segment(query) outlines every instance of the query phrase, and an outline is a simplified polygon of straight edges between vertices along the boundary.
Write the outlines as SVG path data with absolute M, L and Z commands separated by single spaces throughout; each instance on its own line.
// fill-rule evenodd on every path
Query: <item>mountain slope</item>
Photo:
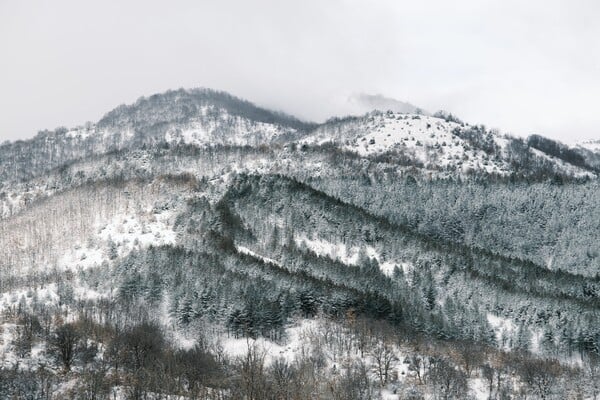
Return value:
M 467 174 L 489 174 L 506 176 L 517 173 L 525 173 L 537 170 L 542 174 L 555 173 L 575 177 L 594 176 L 594 170 L 575 151 L 547 139 L 539 140 L 533 135 L 525 144 L 519 139 L 501 135 L 497 132 L 488 130 L 483 126 L 471 126 L 444 114 L 433 116 L 387 112 L 374 112 L 363 117 L 330 120 L 317 128 L 300 141 L 305 144 L 317 144 L 332 143 L 342 149 L 367 157 L 385 157 L 419 167 L 429 171 L 448 171 L 458 175 Z M 558 146 L 564 151 L 554 151 Z
M 593 167 L 597 170 L 600 170 L 600 140 L 591 140 L 584 142 L 578 143 L 575 148 L 585 159 L 587 164 Z
M 594 158 L 578 156 L 578 152 L 548 139 L 540 140 L 533 136 L 525 143 L 519 139 L 502 136 L 481 126 L 473 126 L 461 122 L 449 114 L 439 113 L 435 116 L 374 112 L 361 117 L 336 118 L 321 124 L 306 123 L 289 116 L 257 107 L 250 103 L 225 93 L 205 89 L 181 90 L 141 98 L 131 106 L 120 106 L 106 114 L 98 123 L 72 129 L 63 128 L 40 132 L 34 139 L 0 145 L 0 181 L 31 179 L 39 174 L 80 159 L 100 155 L 112 151 L 135 150 L 150 146 L 156 147 L 184 144 L 198 147 L 213 146 L 268 146 L 295 143 L 309 145 L 333 144 L 338 150 L 352 152 L 362 157 L 379 157 L 380 161 L 419 168 L 428 173 L 450 176 L 474 175 L 525 176 L 529 178 L 547 178 L 556 174 L 567 177 L 596 176 Z
M 0 398 L 96 399 L 165 398 L 220 400 L 247 399 L 330 399 L 537 398 L 593 398 L 600 347 L 600 222 L 599 183 L 590 150 L 570 147 L 537 135 L 522 140 L 462 122 L 450 114 L 423 115 L 376 111 L 314 125 L 258 107 L 224 93 L 203 89 L 171 91 L 116 108 L 96 124 L 41 133 L 32 140 L 5 144 L 0 149 Z
M 144 146 L 157 146 L 181 143 L 199 146 L 230 145 L 240 146 L 268 144 L 292 140 L 313 126 L 288 116 L 260 108 L 225 93 L 204 89 L 185 90 L 184 89 L 139 99 L 134 105 L 120 106 L 105 115 L 98 123 L 72 129 L 63 128 L 40 132 L 33 140 L 10 143 L 0 146 L 0 177 L 3 182 L 9 179 L 27 179 L 69 162 L 91 156 L 124 149 L 138 149 Z

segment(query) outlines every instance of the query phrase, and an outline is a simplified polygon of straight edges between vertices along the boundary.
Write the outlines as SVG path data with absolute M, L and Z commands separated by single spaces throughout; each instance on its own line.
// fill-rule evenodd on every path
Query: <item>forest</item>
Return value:
M 95 125 L 42 132 L 32 140 L 0 145 L 0 399 L 249 399 L 596 399 L 600 391 L 600 213 L 598 177 L 587 153 L 540 137 L 517 140 L 446 114 L 430 116 L 382 112 L 312 124 L 260 108 L 222 92 L 178 90 L 138 100 L 134 105 L 117 107 Z M 399 139 L 382 151 L 376 146 Z

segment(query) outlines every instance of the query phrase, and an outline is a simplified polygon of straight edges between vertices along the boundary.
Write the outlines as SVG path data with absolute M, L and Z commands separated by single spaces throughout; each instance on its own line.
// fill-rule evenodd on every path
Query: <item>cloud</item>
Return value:
M 406 113 L 412 113 L 423 112 L 425 111 L 416 106 L 409 103 L 386 97 L 380 94 L 375 95 L 369 94 L 362 93 L 358 94 L 355 94 L 347 98 L 347 108 L 350 114 L 363 114 L 373 110 L 386 111 L 390 110 L 395 112 Z
M 175 0 L 167 4 L 156 0 L 96 1 L 56 0 L 52 2 L 0 2 L 0 106 L 4 113 L 0 121 L 0 140 L 30 137 L 38 130 L 63 125 L 74 125 L 97 119 L 119 103 L 134 101 L 137 97 L 180 87 L 210 87 L 227 91 L 263 105 L 316 121 L 356 111 L 356 104 L 346 100 L 354 93 L 369 93 L 406 101 L 428 110 L 446 109 L 471 122 L 482 123 L 518 134 L 541 133 L 565 140 L 600 136 L 600 120 L 595 113 L 600 87 L 600 50 L 596 43 L 600 30 L 594 19 L 600 12 L 600 3 L 591 0 L 518 2 L 514 0 L 470 1 L 356 1 L 348 0 L 285 2 L 272 0 L 242 1 L 207 1 Z

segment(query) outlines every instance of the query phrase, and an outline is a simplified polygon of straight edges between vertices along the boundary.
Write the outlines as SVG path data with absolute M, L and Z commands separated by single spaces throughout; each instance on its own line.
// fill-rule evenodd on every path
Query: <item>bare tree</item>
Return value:
M 492 400 L 493 393 L 494 379 L 496 374 L 496 370 L 488 363 L 487 363 L 483 365 L 481 369 L 482 375 L 488 385 L 489 396 L 487 397 Z
M 419 384 L 422 384 L 426 382 L 426 377 L 428 369 L 429 361 L 429 357 L 425 356 L 421 356 L 421 355 L 417 353 L 413 353 L 408 356 L 409 368 L 408 366 L 409 371 L 414 371 L 417 377 Z
M 546 399 L 550 396 L 561 373 L 561 367 L 557 360 L 543 360 L 537 359 L 523 358 L 519 366 L 520 374 L 523 380 L 530 388 L 530 389 L 542 399 Z
M 349 365 L 341 371 L 339 375 L 333 377 L 328 385 L 329 393 L 333 400 L 371 400 L 376 398 L 376 393 L 369 379 L 367 368 L 363 362 L 359 361 Z
M 590 382 L 590 391 L 592 395 L 592 400 L 597 400 L 598 396 L 600 393 L 600 356 L 595 353 L 587 353 L 583 356 L 585 357 L 584 363 L 586 372 L 588 374 Z
M 459 398 L 465 398 L 468 390 L 467 378 L 465 373 L 457 368 L 444 358 L 437 358 L 433 363 L 428 373 L 429 379 L 441 399 L 445 400 Z
M 246 354 L 238 360 L 237 367 L 237 371 L 239 375 L 239 388 L 241 397 L 248 400 L 261 400 L 265 398 L 267 383 L 265 372 L 265 358 L 266 354 L 265 350 L 260 348 L 257 344 L 248 342 L 248 346 Z
M 74 325 L 69 323 L 57 327 L 54 333 L 51 337 L 48 344 L 50 349 L 62 365 L 65 371 L 66 372 L 70 371 L 75 355 L 77 344 L 79 340 L 79 335 Z
M 296 374 L 295 368 L 288 363 L 284 358 L 279 358 L 273 362 L 269 369 L 269 374 L 273 383 L 273 393 L 276 398 L 280 400 L 290 400 L 294 398 L 294 389 L 291 384 L 293 381 Z
M 388 383 L 392 366 L 392 365 L 397 359 L 392 345 L 386 341 L 382 341 L 377 343 L 370 353 L 374 361 L 374 365 L 375 371 L 380 382 L 381 386 L 383 386 Z
M 471 377 L 473 370 L 477 368 L 482 363 L 485 358 L 485 348 L 477 343 L 469 342 L 460 342 L 456 347 L 457 358 L 459 359 L 468 377 Z

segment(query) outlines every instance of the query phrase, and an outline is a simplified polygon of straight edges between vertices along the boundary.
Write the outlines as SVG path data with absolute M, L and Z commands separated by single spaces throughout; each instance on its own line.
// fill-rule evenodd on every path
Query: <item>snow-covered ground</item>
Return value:
M 176 233 L 173 229 L 175 214 L 172 210 L 156 212 L 150 209 L 140 213 L 126 212 L 115 215 L 108 223 L 98 222 L 96 233 L 86 239 L 77 242 L 65 252 L 56 265 L 59 270 L 70 270 L 75 271 L 99 266 L 104 262 L 109 262 L 117 257 L 124 257 L 133 250 L 176 243 Z
M 394 113 L 390 112 L 384 113 L 373 112 L 355 120 L 338 122 L 338 125 L 320 127 L 299 142 L 299 143 L 318 145 L 326 143 L 335 143 L 344 149 L 366 157 L 395 151 L 423 164 L 425 170 L 433 171 L 442 170 L 455 171 L 460 174 L 479 171 L 502 175 L 508 174 L 513 170 L 506 153 L 511 151 L 509 145 L 512 139 L 495 131 L 486 132 L 499 150 L 500 157 L 487 154 L 483 150 L 475 148 L 467 141 L 456 135 L 457 131 L 469 129 L 469 124 L 462 124 L 427 115 Z M 588 171 L 570 164 L 532 148 L 530 148 L 531 153 L 536 157 L 549 161 L 555 166 L 556 170 L 577 177 L 594 175 Z M 593 151 L 600 151 L 600 141 L 589 141 L 577 145 Z
M 182 126 L 173 127 L 166 133 L 165 138 L 168 143 L 183 143 L 201 147 L 219 144 L 236 145 L 238 146 L 249 145 L 257 146 L 262 144 L 269 143 L 290 132 L 290 128 L 284 128 L 278 125 L 261 122 L 256 122 L 242 117 L 229 114 L 225 109 L 216 110 L 210 107 L 203 107 L 201 116 L 193 119 Z M 227 125 L 228 130 L 231 129 L 230 134 L 224 136 L 222 125 Z M 211 112 L 216 113 L 219 118 L 211 119 L 206 116 Z
M 241 253 L 246 254 L 259 259 L 267 263 L 269 263 L 280 266 L 281 265 L 278 261 L 271 258 L 266 257 L 255 252 L 244 246 L 236 246 L 237 250 Z
M 499 347 L 508 351 L 511 347 L 511 342 L 507 339 L 514 336 L 518 329 L 518 327 L 511 319 L 498 316 L 488 312 L 487 317 L 487 321 L 494 331 L 496 336 L 496 341 Z
M 309 249 L 316 254 L 320 256 L 324 256 L 341 262 L 348 265 L 358 265 L 362 250 L 365 257 L 377 260 L 379 267 L 384 274 L 391 276 L 396 267 L 401 268 L 405 274 L 411 269 L 411 265 L 408 263 L 394 260 L 386 259 L 372 246 L 367 245 L 362 248 L 356 247 L 350 247 L 343 243 L 333 243 L 320 238 L 311 238 L 305 235 L 297 235 L 294 239 L 297 246 Z
M 576 143 L 576 146 L 579 147 L 589 150 L 593 152 L 600 153 L 600 140 L 586 140 L 588 141 L 584 141 Z
M 255 346 L 265 354 L 265 361 L 269 364 L 278 358 L 283 358 L 290 362 L 300 354 L 303 347 L 310 345 L 310 340 L 309 335 L 321 326 L 321 321 L 316 319 L 312 320 L 305 319 L 286 329 L 286 337 L 285 341 L 278 343 L 262 338 L 255 339 L 227 337 L 221 340 L 220 344 L 228 355 L 233 357 L 237 357 L 245 355 L 251 346 Z
M 567 174 L 574 177 L 585 177 L 587 176 L 592 177 L 596 176 L 592 172 L 576 166 L 567 163 L 562 160 L 544 153 L 541 151 L 534 148 L 529 149 L 535 156 L 551 162 L 557 167 L 557 170 Z
M 323 342 L 323 332 L 332 329 L 333 325 L 328 321 L 317 318 L 301 320 L 287 328 L 283 340 L 277 343 L 263 338 L 256 339 L 227 337 L 219 342 L 225 352 L 231 357 L 243 357 L 251 347 L 256 350 L 265 357 L 265 363 L 269 365 L 276 360 L 284 359 L 288 362 L 292 362 L 300 356 L 310 354 L 317 346 L 325 357 L 326 369 L 333 372 L 342 368 L 350 361 L 357 361 L 361 360 L 366 363 L 369 368 L 373 381 L 377 383 L 376 362 L 370 352 L 379 343 L 370 343 L 369 350 L 361 356 L 357 348 L 342 354 L 333 354 L 337 351 Z M 400 400 L 402 395 L 400 389 L 395 394 L 393 388 L 399 388 L 412 385 L 419 386 L 415 371 L 411 370 L 410 365 L 406 360 L 407 356 L 415 354 L 414 350 L 391 345 L 394 356 L 391 365 L 390 376 L 397 377 L 395 381 L 381 388 L 382 399 L 391 400 Z M 476 399 L 487 400 L 489 395 L 487 383 L 475 373 L 468 381 L 471 396 Z M 426 391 L 425 386 L 425 399 L 434 399 L 433 394 Z M 350 335 L 349 331 L 341 334 Z M 423 369 L 420 374 L 424 375 Z
M 350 129 L 350 135 L 337 137 L 327 130 L 318 130 L 300 142 L 308 144 L 321 144 L 332 141 L 342 144 L 345 149 L 366 156 L 379 154 L 394 150 L 409 155 L 414 159 L 423 162 L 426 168 L 454 168 L 459 171 L 466 172 L 470 170 L 483 170 L 490 173 L 505 173 L 509 171 L 509 165 L 503 161 L 491 158 L 481 150 L 474 149 L 466 142 L 454 134 L 454 130 L 462 128 L 460 124 L 431 116 L 412 114 L 388 113 L 383 114 L 375 113 L 369 118 L 365 118 L 354 124 L 358 125 Z M 507 139 L 494 135 L 495 143 L 502 149 L 506 148 Z

